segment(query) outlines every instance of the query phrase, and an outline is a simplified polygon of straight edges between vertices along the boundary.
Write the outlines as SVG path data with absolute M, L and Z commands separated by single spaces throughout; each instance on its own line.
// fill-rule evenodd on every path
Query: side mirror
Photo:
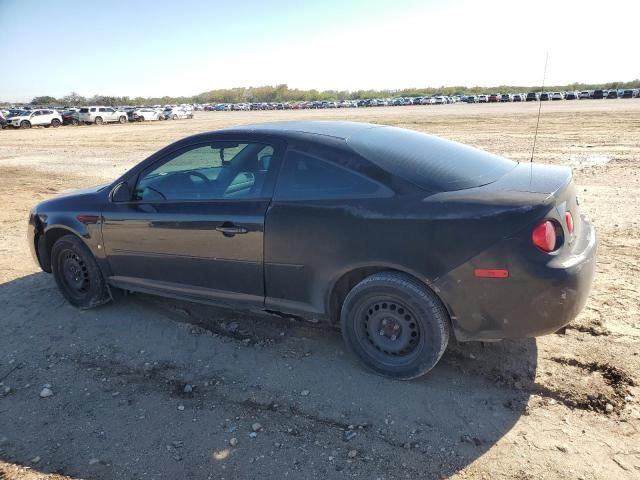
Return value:
M 111 201 L 115 203 L 122 202 L 127 202 L 131 200 L 131 190 L 127 182 L 123 182 L 116 185 L 110 194 Z

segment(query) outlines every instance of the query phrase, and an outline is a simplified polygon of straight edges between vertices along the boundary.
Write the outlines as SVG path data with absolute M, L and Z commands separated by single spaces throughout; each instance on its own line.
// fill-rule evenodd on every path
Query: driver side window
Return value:
M 267 144 L 230 142 L 224 141 L 191 146 L 172 154 L 167 159 L 153 165 L 141 173 L 134 195 L 134 200 L 146 202 L 181 200 L 208 200 L 242 198 L 260 198 L 263 194 L 263 188 L 273 153 L 273 147 Z

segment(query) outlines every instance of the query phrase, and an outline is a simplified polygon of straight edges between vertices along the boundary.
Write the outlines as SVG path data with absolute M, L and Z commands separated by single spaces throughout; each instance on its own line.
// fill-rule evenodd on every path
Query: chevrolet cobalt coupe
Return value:
M 239 308 L 258 308 L 275 313 L 323 321 L 340 327 L 347 346 L 369 367 L 381 374 L 404 379 L 421 376 L 439 361 L 452 334 L 458 341 L 500 339 L 553 333 L 572 321 L 586 302 L 595 269 L 596 237 L 592 224 L 580 212 L 570 169 L 564 167 L 516 163 L 490 153 L 414 131 L 377 125 L 345 122 L 286 122 L 238 127 L 194 135 L 161 149 L 109 185 L 92 188 L 43 202 L 31 210 L 28 242 L 41 269 L 52 274 L 65 299 L 79 308 L 91 308 L 109 302 L 117 288 Z

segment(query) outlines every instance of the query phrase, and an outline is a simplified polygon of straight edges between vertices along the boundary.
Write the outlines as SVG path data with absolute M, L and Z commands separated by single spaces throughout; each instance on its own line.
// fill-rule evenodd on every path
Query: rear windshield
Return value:
M 475 187 L 494 182 L 516 166 L 515 162 L 493 154 L 461 144 L 418 132 L 392 127 L 378 127 L 361 131 L 348 138 L 348 143 L 356 152 L 385 170 L 399 176 L 428 191 L 451 191 Z

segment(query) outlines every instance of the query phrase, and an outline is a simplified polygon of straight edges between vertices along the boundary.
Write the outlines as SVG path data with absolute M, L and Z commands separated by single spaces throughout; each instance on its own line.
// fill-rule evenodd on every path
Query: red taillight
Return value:
M 571 213 L 567 211 L 566 213 L 565 211 L 565 222 L 568 234 L 572 236 L 574 229 L 573 219 Z
M 547 220 L 540 224 L 533 230 L 532 237 L 533 244 L 545 252 L 550 252 L 556 249 L 556 232 L 554 224 L 551 221 Z

